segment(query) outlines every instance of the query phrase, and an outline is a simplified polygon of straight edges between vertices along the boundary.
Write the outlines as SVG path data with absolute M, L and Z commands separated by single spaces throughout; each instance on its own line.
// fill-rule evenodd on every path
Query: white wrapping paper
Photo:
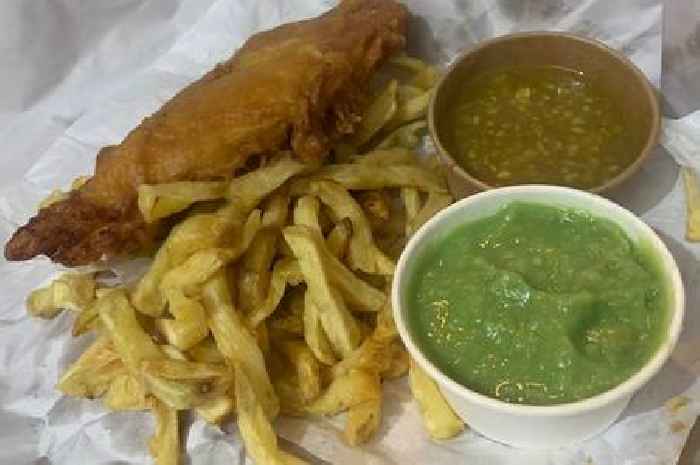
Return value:
M 0 162 L 0 240 L 4 243 L 15 228 L 30 216 L 39 200 L 54 188 L 68 185 L 73 177 L 91 172 L 97 149 L 117 141 L 179 89 L 233 52 L 254 31 L 321 13 L 335 2 L 328 0 L 209 0 L 194 7 L 186 2 L 172 2 L 176 11 L 161 18 L 153 12 L 154 22 L 166 41 L 179 36 L 170 49 L 123 47 L 129 30 L 96 45 L 135 55 L 133 66 L 117 68 L 124 73 L 116 79 L 102 61 L 106 51 L 83 54 L 67 71 L 69 79 L 28 113 L 1 112 L 3 158 Z M 674 463 L 700 408 L 699 357 L 694 347 L 700 347 L 700 320 L 693 307 L 700 297 L 700 248 L 684 242 L 684 205 L 676 164 L 659 149 L 634 179 L 611 196 L 640 215 L 658 231 L 678 260 L 687 288 L 688 311 L 684 334 L 668 365 L 634 399 L 619 421 L 603 435 L 574 448 L 538 453 L 521 451 L 490 442 L 471 431 L 440 445 L 427 439 L 405 381 L 387 383 L 383 425 L 377 437 L 363 448 L 348 448 L 337 438 L 342 426 L 338 420 L 280 420 L 277 425 L 285 447 L 314 463 L 404 465 L 439 463 L 492 464 L 560 464 L 632 465 Z M 58 268 L 43 259 L 20 263 L 0 261 L 0 464 L 138 464 L 149 462 L 146 443 L 154 425 L 145 413 L 107 413 L 100 403 L 63 397 L 53 389 L 57 378 L 90 342 L 90 337 L 70 338 L 71 315 L 65 313 L 52 321 L 33 320 L 25 315 L 24 296 L 55 274 Z M 659 0 L 534 0 L 530 1 L 444 0 L 407 0 L 415 16 L 411 26 L 409 51 L 443 66 L 461 49 L 487 37 L 517 30 L 555 29 L 573 31 L 596 37 L 627 53 L 657 85 L 660 77 L 662 5 Z M 224 433 L 197 420 L 186 435 L 187 452 L 191 465 L 248 463 L 234 425 L 228 425 Z M 665 401 L 680 394 L 690 398 L 689 404 L 675 413 L 664 407 Z M 109 85 L 84 88 L 81 78 L 92 73 L 102 76 Z M 85 8 L 64 1 L 64 14 L 85 15 Z M 121 11 L 127 11 L 127 2 L 119 1 Z

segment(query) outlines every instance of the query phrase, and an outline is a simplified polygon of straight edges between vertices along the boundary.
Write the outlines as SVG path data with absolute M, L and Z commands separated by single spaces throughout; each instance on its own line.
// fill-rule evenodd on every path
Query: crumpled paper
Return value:
M 337 438 L 342 424 L 339 419 L 306 420 L 282 419 L 277 423 L 283 446 L 314 463 L 404 465 L 438 463 L 501 464 L 640 464 L 675 463 L 689 430 L 700 410 L 700 364 L 696 349 L 700 340 L 700 320 L 692 306 L 700 297 L 700 248 L 683 241 L 684 202 L 676 164 L 659 148 L 634 179 L 611 194 L 612 198 L 640 215 L 658 231 L 676 257 L 685 280 L 689 305 L 684 333 L 675 352 L 660 374 L 637 394 L 624 414 L 607 432 L 576 447 L 545 452 L 523 451 L 497 444 L 469 431 L 454 440 L 438 443 L 428 441 L 405 381 L 386 383 L 383 424 L 376 438 L 363 448 L 348 448 Z M 58 268 L 42 258 L 29 262 L 11 264 L 0 259 L 0 397 L 0 464 L 133 464 L 149 462 L 146 442 L 154 426 L 148 413 L 107 413 L 100 403 L 63 397 L 53 388 L 58 377 L 91 341 L 89 336 L 73 339 L 70 335 L 71 314 L 65 313 L 51 321 L 33 320 L 25 314 L 24 297 L 55 274 Z M 0 188 L 0 240 L 5 241 L 15 228 L 30 216 L 39 200 L 54 188 L 68 185 L 74 176 L 90 173 L 98 148 L 121 140 L 127 132 L 181 88 L 234 51 L 251 33 L 281 23 L 315 15 L 333 6 L 331 0 L 208 0 L 206 9 L 179 12 L 179 24 L 194 24 L 166 52 L 124 77 L 124 85 L 110 85 L 84 108 L 66 92 L 44 102 L 44 107 L 75 121 L 58 137 L 42 138 L 53 142 L 29 151 L 30 142 L 15 144 L 17 151 L 3 153 L 3 164 L 13 157 L 22 172 Z M 415 16 L 411 25 L 409 52 L 445 66 L 459 50 L 491 36 L 519 30 L 568 30 L 598 38 L 629 55 L 657 85 L 660 77 L 662 3 L 658 0 L 630 0 L 623 2 L 564 0 L 491 1 L 487 0 L 407 0 Z M 248 463 L 234 423 L 226 426 L 224 432 L 196 420 L 187 432 L 186 451 L 191 465 Z M 39 134 L 26 114 L 11 121 L 12 133 Z M 85 74 L 100 67 L 99 60 L 82 60 L 72 70 Z M 664 406 L 667 401 L 681 394 L 689 398 L 689 404 L 675 411 Z M 85 11 L 65 3 L 68 13 L 80 15 Z M 63 106 L 72 102 L 72 114 Z M 134 274 L 125 266 L 125 277 Z

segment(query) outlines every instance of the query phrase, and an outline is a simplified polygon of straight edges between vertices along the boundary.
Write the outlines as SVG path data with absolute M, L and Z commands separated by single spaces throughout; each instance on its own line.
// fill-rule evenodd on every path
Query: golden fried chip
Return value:
M 108 337 L 99 337 L 65 372 L 61 377 L 56 388 L 66 395 L 91 399 L 102 396 L 107 390 L 114 379 L 128 372 Z
M 303 316 L 304 334 L 304 338 L 306 343 L 319 361 L 327 365 L 332 365 L 336 363 L 336 358 L 323 326 L 321 318 L 321 312 L 313 300 L 309 291 L 305 292 L 305 304 Z
M 356 405 L 351 406 L 348 410 L 344 434 L 344 438 L 347 443 L 352 446 L 356 446 L 368 441 L 377 430 L 381 421 L 381 414 L 382 398 L 380 395 L 378 398 L 366 401 Z
M 408 221 L 406 226 L 407 236 L 413 235 L 420 227 L 437 213 L 448 206 L 453 202 L 452 195 L 443 193 L 430 192 L 425 203 L 416 216 L 409 221 Z
M 165 319 L 163 318 L 156 320 L 156 326 L 167 340 L 171 344 L 181 350 L 187 350 L 207 337 L 209 330 L 206 321 L 205 311 L 202 305 L 198 300 L 188 297 L 179 289 L 174 289 L 170 288 L 165 292 L 168 302 L 169 312 L 173 315 L 174 319 Z
M 215 342 L 211 337 L 208 337 L 187 351 L 187 356 L 197 362 L 217 364 L 225 363 L 225 358 L 218 349 Z
M 290 258 L 284 258 L 276 262 L 273 270 L 267 295 L 263 303 L 253 310 L 248 318 L 251 327 L 256 327 L 274 312 L 282 299 L 287 285 L 297 286 L 304 278 L 300 266 L 297 260 Z
M 145 387 L 138 378 L 127 372 L 116 377 L 111 383 L 101 402 L 106 408 L 113 411 L 136 410 L 144 410 L 149 407 L 149 403 Z
M 279 449 L 276 436 L 269 419 L 259 398 L 259 393 L 255 388 L 244 367 L 240 363 L 235 363 L 235 388 L 236 404 L 238 412 L 238 426 L 247 451 L 256 463 L 270 465 L 301 465 L 305 462 Z
M 293 223 L 296 225 L 306 226 L 315 230 L 321 233 L 321 227 L 319 222 L 320 206 L 320 202 L 317 197 L 310 195 L 304 195 L 297 200 L 293 213 Z
M 223 364 L 216 364 L 174 359 L 162 359 L 158 360 L 147 360 L 142 363 L 142 367 L 145 371 L 156 375 L 165 379 L 180 380 L 192 380 L 203 381 L 215 378 L 229 376 L 229 369 Z
M 151 408 L 156 420 L 156 430 L 149 443 L 149 447 L 151 454 L 154 458 L 156 465 L 176 465 L 179 463 L 180 451 L 180 438 L 178 414 L 177 410 L 153 398 Z
M 370 401 L 375 401 L 381 398 L 381 385 L 378 375 L 360 370 L 352 370 L 346 374 L 334 379 L 328 388 L 323 392 L 319 398 L 307 407 L 308 412 L 315 415 L 334 415 L 342 412 L 354 406 Z
M 457 416 L 444 398 L 437 385 L 413 360 L 410 360 L 409 381 L 412 393 L 418 404 L 420 410 L 422 414 L 425 426 L 430 436 L 434 439 L 448 439 L 462 432 L 464 428 L 464 424 L 461 419 Z
M 318 361 L 313 353 L 306 344 L 298 340 L 282 339 L 275 344 L 285 356 L 294 369 L 299 383 L 301 398 L 304 403 L 308 403 L 314 400 L 319 395 L 321 390 L 320 367 Z
M 378 149 L 387 149 L 397 147 L 408 149 L 414 149 L 419 145 L 420 141 L 419 133 L 427 128 L 427 122 L 420 120 L 399 127 L 394 130 L 381 141 L 376 147 Z
M 64 273 L 47 287 L 35 290 L 30 295 L 27 300 L 27 309 L 32 316 L 50 319 L 54 317 L 64 309 L 81 312 L 87 308 L 95 299 L 95 289 L 96 285 L 93 273 Z
M 697 177 L 692 168 L 682 167 L 681 170 L 685 189 L 687 214 L 686 229 L 686 239 L 689 241 L 700 241 L 700 189 Z
M 346 254 L 351 235 L 352 225 L 349 219 L 345 218 L 336 224 L 327 236 L 326 243 L 328 249 L 334 257 L 342 261 Z
M 352 141 L 354 145 L 361 146 L 367 142 L 392 119 L 397 111 L 397 103 L 396 98 L 398 83 L 396 80 L 391 80 L 386 86 L 374 99 L 367 108 L 353 137 Z
M 279 410 L 279 403 L 267 372 L 263 354 L 258 345 L 255 337 L 245 324 L 243 318 L 233 306 L 233 302 L 226 278 L 223 272 L 219 272 L 206 283 L 203 289 L 203 298 L 209 326 L 217 346 L 231 367 L 237 363 L 244 368 L 248 377 L 251 381 L 266 415 L 270 418 L 274 418 Z
M 192 181 L 183 181 L 164 184 L 151 185 L 145 184 L 140 185 L 138 189 L 138 206 L 142 216 L 148 224 L 184 210 L 196 202 L 225 198 L 228 183 L 221 181 L 198 182 Z
M 361 333 L 356 321 L 345 305 L 342 295 L 330 285 L 328 274 L 328 268 L 319 249 L 319 243 L 323 241 L 319 232 L 305 226 L 292 226 L 284 229 L 283 233 L 285 238 L 298 260 L 312 299 L 321 311 L 321 321 L 328 339 L 336 354 L 342 358 L 349 355 L 356 346 L 360 343 Z
M 188 408 L 196 404 L 199 400 L 197 386 L 190 384 L 163 379 L 152 373 L 146 372 L 142 369 L 142 362 L 148 360 L 157 360 L 165 358 L 164 354 L 143 329 L 136 318 L 134 310 L 129 303 L 124 292 L 122 290 L 109 293 L 105 298 L 99 300 L 99 315 L 106 333 L 110 338 L 118 354 L 133 376 L 142 376 L 147 390 L 168 405 L 178 409 Z
M 359 270 L 369 273 L 392 275 L 395 267 L 394 263 L 379 250 L 375 243 L 369 223 L 360 206 L 342 186 L 334 182 L 324 181 L 313 181 L 293 186 L 299 189 L 299 194 L 307 194 L 316 195 L 324 204 L 328 206 L 337 221 L 347 217 L 351 222 L 353 231 L 350 241 L 348 253 L 348 261 L 352 269 Z

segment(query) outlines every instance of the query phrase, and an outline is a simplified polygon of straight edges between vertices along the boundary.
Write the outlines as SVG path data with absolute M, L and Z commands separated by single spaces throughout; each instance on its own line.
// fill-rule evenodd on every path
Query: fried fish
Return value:
M 81 187 L 62 200 L 43 208 L 13 235 L 4 250 L 7 260 L 26 260 L 42 254 L 65 265 L 76 266 L 130 253 L 148 247 L 159 234 L 158 228 L 146 225 L 137 207 L 138 185 L 190 180 L 228 179 L 253 157 L 273 154 L 281 150 L 290 150 L 301 160 L 312 162 L 324 158 L 335 140 L 353 132 L 367 100 L 368 81 L 383 60 L 403 48 L 408 11 L 394 0 L 343 0 L 337 7 L 317 18 L 284 25 L 252 36 L 233 56 L 181 91 L 153 115 L 144 119 L 119 145 L 105 147 L 98 152 L 94 175 Z

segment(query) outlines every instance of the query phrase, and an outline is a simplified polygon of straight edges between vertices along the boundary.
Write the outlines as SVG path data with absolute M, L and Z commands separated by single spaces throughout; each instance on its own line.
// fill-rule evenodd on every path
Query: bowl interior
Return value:
M 683 317 L 684 293 L 679 271 L 671 254 L 653 230 L 627 210 L 599 196 L 582 191 L 563 187 L 530 185 L 501 188 L 480 193 L 462 200 L 441 212 L 422 227 L 413 237 L 405 249 L 399 261 L 393 285 L 392 296 L 396 323 L 404 343 L 413 357 L 432 377 L 452 391 L 473 401 L 515 413 L 540 414 L 569 414 L 573 412 L 588 410 L 630 394 L 638 389 L 659 370 L 670 354 L 679 336 Z M 598 217 L 606 218 L 618 224 L 632 240 L 645 244 L 658 259 L 669 290 L 667 335 L 650 361 L 628 380 L 606 392 L 577 402 L 550 406 L 536 406 L 511 404 L 479 394 L 456 382 L 444 374 L 423 355 L 421 349 L 413 342 L 412 331 L 406 313 L 409 307 L 405 301 L 408 294 L 405 290 L 411 281 L 410 277 L 419 256 L 461 224 L 488 216 L 512 201 L 524 201 L 586 210 Z
M 456 145 L 453 138 L 454 128 L 448 109 L 454 101 L 455 96 L 465 81 L 484 72 L 526 65 L 553 65 L 583 72 L 589 81 L 608 97 L 620 111 L 624 119 L 624 125 L 630 133 L 632 142 L 628 150 L 638 154 L 635 161 L 623 171 L 602 185 L 589 189 L 594 192 L 605 190 L 627 178 L 640 164 L 656 143 L 659 129 L 659 111 L 656 95 L 643 73 L 623 56 L 597 41 L 563 33 L 544 33 L 525 33 L 499 37 L 475 47 L 458 58 L 448 70 L 438 87 L 431 106 L 429 118 L 433 136 L 444 160 L 469 182 L 482 190 L 493 187 L 473 177 L 459 166 L 450 154 L 456 152 Z

